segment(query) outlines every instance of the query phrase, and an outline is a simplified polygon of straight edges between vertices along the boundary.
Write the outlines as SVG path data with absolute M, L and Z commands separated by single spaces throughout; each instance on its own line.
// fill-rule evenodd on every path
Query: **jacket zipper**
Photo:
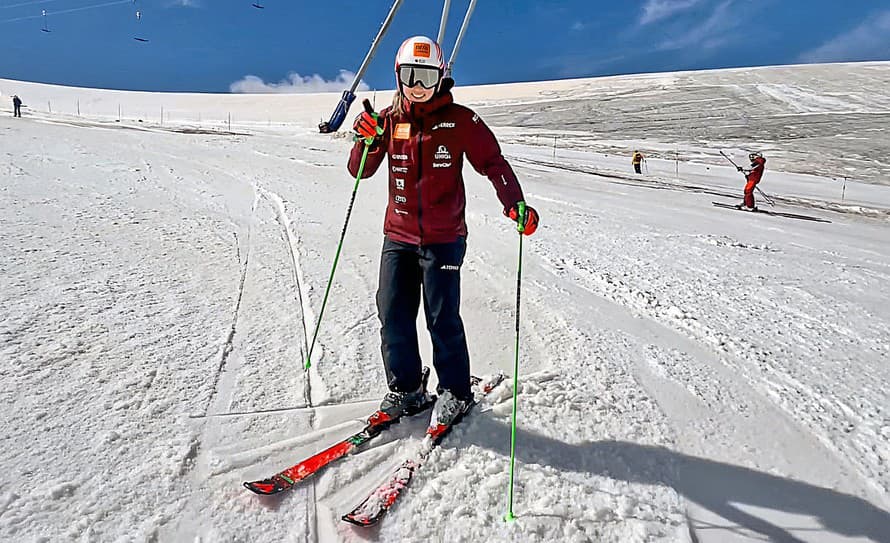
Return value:
M 417 215 L 418 219 L 419 246 L 423 244 L 422 208 L 422 195 L 421 191 L 422 171 L 423 159 L 422 148 L 423 124 L 421 120 L 418 120 L 418 136 L 417 154 L 418 152 L 417 185 L 418 213 Z

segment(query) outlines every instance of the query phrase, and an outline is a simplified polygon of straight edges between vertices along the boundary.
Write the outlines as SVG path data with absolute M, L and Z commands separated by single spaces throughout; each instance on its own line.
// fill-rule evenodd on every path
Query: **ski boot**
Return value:
M 390 424 L 396 422 L 403 416 L 413 416 L 429 408 L 436 399 L 427 392 L 427 384 L 430 372 L 429 367 L 423 367 L 421 385 L 415 392 L 404 392 L 392 391 L 386 394 L 377 411 L 368 420 L 369 424 Z
M 427 434 L 432 435 L 438 435 L 445 431 L 462 418 L 472 405 L 472 400 L 461 399 L 456 396 L 449 390 L 444 390 L 439 396 L 434 406 L 429 426 L 427 430 Z

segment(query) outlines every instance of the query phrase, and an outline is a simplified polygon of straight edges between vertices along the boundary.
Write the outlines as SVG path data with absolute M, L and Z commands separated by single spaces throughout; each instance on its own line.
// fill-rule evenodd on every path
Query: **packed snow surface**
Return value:
M 364 530 L 338 520 L 418 447 L 426 422 L 422 415 L 409 420 L 280 497 L 262 498 L 243 489 L 241 481 L 264 478 L 357 431 L 386 391 L 374 300 L 386 194 L 385 169 L 360 185 L 309 371 L 303 367 L 354 185 L 345 168 L 350 140 L 316 133 L 315 124 L 332 111 L 337 95 L 266 97 L 128 93 L 0 81 L 3 98 L 17 92 L 27 103 L 24 119 L 0 118 L 0 541 L 533 541 L 690 542 L 777 541 L 890 542 L 890 186 L 887 162 L 890 64 L 873 63 L 656 75 L 456 89 L 456 97 L 493 125 L 531 203 L 542 215 L 538 233 L 523 240 L 515 522 L 506 523 L 519 239 L 487 180 L 466 167 L 468 240 L 462 303 L 474 374 L 508 373 L 510 377 L 430 455 L 407 492 L 376 529 Z M 739 202 L 743 179 L 718 151 L 744 163 L 749 149 L 762 149 L 769 161 L 758 204 L 765 213 L 747 213 L 711 205 Z M 649 157 L 643 175 L 632 174 L 629 154 L 637 148 Z M 422 317 L 418 322 L 427 362 L 431 356 Z

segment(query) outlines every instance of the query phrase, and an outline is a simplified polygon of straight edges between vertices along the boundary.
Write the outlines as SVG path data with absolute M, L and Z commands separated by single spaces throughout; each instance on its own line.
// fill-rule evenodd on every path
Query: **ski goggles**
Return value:
M 438 85 L 442 77 L 441 71 L 435 67 L 412 65 L 405 65 L 399 67 L 398 74 L 399 82 L 409 88 L 413 87 L 419 83 L 424 89 L 433 89 Z

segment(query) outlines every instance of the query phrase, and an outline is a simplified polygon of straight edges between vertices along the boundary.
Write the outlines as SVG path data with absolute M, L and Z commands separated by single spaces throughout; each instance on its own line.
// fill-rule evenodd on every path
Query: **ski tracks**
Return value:
M 277 219 L 280 225 L 286 243 L 292 266 L 293 279 L 297 290 L 297 301 L 300 311 L 302 323 L 302 335 L 303 343 L 300 350 L 301 354 L 301 363 L 305 361 L 308 351 L 308 330 L 310 323 L 315 322 L 315 316 L 308 302 L 309 296 L 307 283 L 303 278 L 303 274 L 300 264 L 299 253 L 299 242 L 292 230 L 284 199 L 280 195 L 259 187 L 259 192 L 275 206 Z M 314 367 L 310 367 L 307 377 L 304 399 L 307 406 L 312 406 L 312 388 L 313 378 L 315 383 L 322 383 Z
M 651 273 L 669 273 L 645 260 L 634 259 L 638 249 L 645 255 L 651 232 L 637 236 L 623 232 L 614 240 L 602 241 L 612 236 L 608 219 L 580 212 L 584 207 L 535 195 L 535 201 L 553 202 L 551 223 L 569 222 L 576 228 L 597 233 L 590 239 L 580 236 L 574 244 L 529 243 L 523 289 L 524 307 L 545 306 L 536 291 L 550 292 L 544 296 L 550 305 L 565 296 L 565 313 L 570 316 L 573 307 L 586 307 L 587 318 L 599 314 L 603 332 L 574 331 L 568 322 L 559 323 L 556 315 L 540 314 L 527 324 L 522 336 L 523 351 L 536 359 L 555 361 L 563 372 L 579 355 L 556 355 L 574 344 L 591 344 L 589 350 L 605 349 L 608 372 L 625 372 L 628 365 L 645 395 L 655 399 L 669 422 L 680 452 L 725 462 L 727 466 L 746 466 L 750 457 L 761 459 L 756 467 L 764 473 L 779 472 L 792 480 L 807 481 L 861 496 L 874 473 L 861 464 L 853 468 L 843 451 L 851 445 L 830 438 L 834 430 L 825 431 L 824 424 L 830 422 L 828 400 L 837 401 L 808 385 L 781 361 L 788 356 L 781 344 L 764 346 L 737 329 L 727 328 L 739 314 L 758 314 L 756 303 L 763 311 L 761 296 L 740 297 L 733 306 L 714 313 L 703 293 L 712 277 L 680 276 L 666 282 Z M 693 245 L 716 245 L 724 252 L 782 253 L 774 246 L 709 237 L 697 240 Z M 492 276 L 494 285 L 505 284 L 505 278 L 475 250 L 468 258 L 466 269 Z M 710 522 L 727 523 L 695 502 L 692 497 L 689 502 L 690 532 Z M 715 482 L 700 480 L 680 465 L 678 475 L 686 479 L 680 487 L 696 496 Z M 671 234 L 658 243 L 684 243 L 688 236 Z M 698 296 L 678 298 L 688 288 L 701 290 Z M 800 407 L 786 401 L 790 390 L 798 395 Z M 601 343 L 611 332 L 619 336 L 606 340 L 613 345 L 607 348 Z M 810 413 L 822 415 L 822 423 L 807 419 Z M 838 329 L 829 333 L 846 333 L 842 323 L 837 323 Z M 765 496 L 754 498 L 754 503 L 769 503 Z M 683 261 L 686 253 L 677 250 L 676 259 Z M 763 428 L 770 428 L 770 439 L 764 439 Z M 591 247 L 598 247 L 597 256 L 590 257 Z M 843 409 L 852 418 L 855 410 Z M 703 250 L 694 246 L 685 250 Z
M 257 210 L 264 202 L 268 203 L 274 215 L 274 220 L 280 230 L 295 287 L 302 331 L 294 331 L 301 340 L 299 360 L 292 360 L 293 370 L 302 373 L 302 364 L 306 351 L 307 323 L 315 318 L 307 302 L 308 298 L 299 259 L 299 241 L 292 229 L 285 201 L 281 196 L 252 182 L 254 196 L 245 234 L 234 233 L 235 251 L 239 264 L 240 275 L 230 322 L 221 340 L 218 363 L 211 379 L 212 393 L 201 415 L 193 416 L 201 421 L 201 425 L 193 436 L 191 449 L 183 465 L 183 475 L 188 475 L 194 489 L 214 488 L 218 483 L 210 483 L 213 479 L 304 442 L 307 436 L 281 441 L 265 447 L 229 454 L 222 445 L 231 427 L 221 418 L 212 416 L 230 410 L 238 390 L 246 355 L 237 344 L 250 345 L 261 338 L 240 337 L 250 333 L 251 325 L 243 332 L 239 330 L 244 310 L 245 287 L 252 269 L 265 263 L 252 264 L 254 228 L 258 226 Z M 191 539 L 213 534 L 215 530 L 207 523 L 209 517 L 205 500 L 190 500 L 180 515 L 173 537 L 177 539 Z M 307 534 L 313 541 L 317 532 L 315 507 L 307 504 L 306 511 Z M 306 373 L 301 402 L 311 408 L 312 398 L 310 380 L 321 381 L 314 375 Z M 314 489 L 307 486 L 308 504 L 314 504 Z M 309 426 L 314 427 L 315 412 L 309 408 Z M 255 320 L 257 308 L 253 306 L 253 316 Z M 282 300 L 269 300 L 280 304 Z M 250 302 L 255 306 L 258 300 Z
M 235 304 L 232 314 L 231 325 L 222 346 L 219 365 L 214 376 L 212 388 L 214 392 L 204 410 L 204 416 L 211 412 L 211 407 L 219 403 L 217 399 L 221 396 L 219 387 L 221 377 L 224 373 L 227 361 L 233 349 L 233 344 L 238 324 L 238 320 L 250 260 L 251 228 L 248 224 L 244 252 L 242 257 L 241 246 L 237 231 L 233 233 L 235 241 L 236 255 L 240 268 L 240 275 Z M 251 211 L 251 217 L 255 212 L 257 203 L 256 192 Z
M 277 461 L 294 448 L 319 438 L 315 434 L 338 430 L 342 424 L 316 431 L 318 415 L 313 408 L 326 398 L 326 388 L 314 366 L 308 371 L 303 371 L 307 350 L 309 327 L 316 319 L 309 302 L 309 284 L 304 278 L 301 262 L 301 241 L 291 219 L 303 212 L 258 180 L 250 182 L 253 200 L 245 226 L 236 226 L 234 237 L 240 275 L 230 322 L 221 340 L 218 363 L 212 378 L 212 392 L 202 414 L 191 416 L 201 425 L 193 432 L 191 449 L 183 465 L 183 475 L 188 477 L 195 492 L 205 495 L 208 491 L 240 494 L 240 486 L 234 483 L 240 470 L 274 457 Z M 217 531 L 213 524 L 227 521 L 231 513 L 227 508 L 211 508 L 213 502 L 196 496 L 188 502 L 166 535 L 177 540 L 211 537 Z M 301 506 L 288 514 L 295 526 L 304 523 L 306 541 L 318 540 L 318 515 L 315 482 L 299 491 Z M 258 402 L 278 401 L 298 390 L 296 402 L 307 414 L 268 413 L 254 409 Z M 243 176 L 210 164 L 195 164 L 208 175 L 212 171 L 233 180 L 220 202 L 227 210 L 235 201 L 228 197 L 236 186 L 243 185 Z M 227 436 L 234 432 L 247 436 L 280 437 L 270 445 L 253 447 L 227 445 Z M 266 382 L 271 385 L 258 397 L 243 388 Z M 218 417 L 234 409 L 245 414 L 239 417 Z M 285 286 L 289 276 L 293 287 Z M 289 385 L 295 378 L 297 387 Z
M 542 264 L 549 272 L 578 287 L 601 299 L 591 310 L 609 315 L 606 327 L 632 334 L 640 344 L 641 350 L 631 363 L 640 386 L 654 399 L 670 421 L 680 452 L 744 467 L 744 458 L 762 458 L 757 468 L 766 473 L 776 471 L 795 480 L 824 482 L 833 487 L 861 487 L 859 483 L 851 482 L 842 451 L 779 403 L 774 402 L 772 394 L 764 395 L 759 377 L 746 369 L 746 354 L 757 355 L 759 349 L 733 349 L 737 339 L 719 334 L 699 322 L 694 309 L 663 303 L 655 292 L 638 288 L 605 272 L 596 273 L 590 263 L 576 257 L 556 257 L 541 250 Z M 707 495 L 707 489 L 718 483 L 698 476 L 681 464 L 676 477 L 687 496 L 690 533 L 709 523 L 725 524 L 726 520 L 709 508 L 709 503 L 696 502 L 696 496 Z M 786 376 L 776 370 L 768 374 L 783 388 Z M 763 428 L 770 428 L 770 439 L 763 440 Z M 622 310 L 595 307 L 612 303 Z M 758 355 L 760 369 L 767 366 Z M 576 293 L 572 299 L 582 299 Z
M 309 351 L 308 340 L 308 331 L 309 323 L 315 322 L 315 316 L 308 302 L 309 298 L 307 284 L 304 279 L 299 257 L 299 242 L 293 232 L 284 199 L 276 193 L 260 188 L 261 193 L 274 205 L 277 211 L 276 215 L 284 237 L 291 260 L 293 277 L 297 292 L 297 300 L 300 310 L 303 333 L 303 343 L 300 350 L 301 354 L 300 365 L 305 361 Z M 309 506 L 305 507 L 307 515 L 306 521 L 309 527 L 309 536 L 317 541 L 319 532 L 319 514 L 317 500 L 317 482 L 313 479 L 310 485 L 306 485 Z M 313 382 L 321 388 L 322 396 L 325 395 L 321 378 L 318 373 L 316 366 L 310 366 L 305 374 L 304 400 L 306 405 L 311 408 L 313 404 Z M 310 409 L 308 425 L 313 429 L 316 425 L 316 413 Z

